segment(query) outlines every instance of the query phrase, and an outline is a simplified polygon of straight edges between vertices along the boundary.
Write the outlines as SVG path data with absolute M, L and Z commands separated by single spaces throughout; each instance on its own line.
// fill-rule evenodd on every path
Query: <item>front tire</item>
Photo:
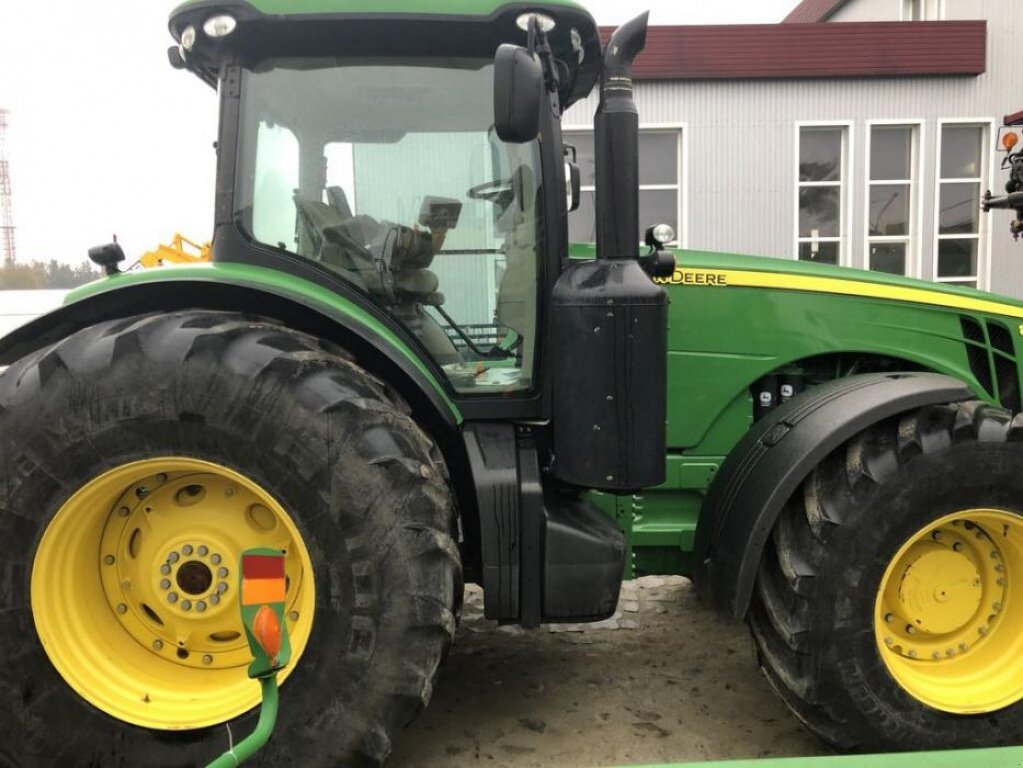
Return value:
M 277 536 L 289 551 L 289 628 L 302 647 L 281 693 L 281 712 L 274 738 L 261 755 L 266 764 L 322 766 L 378 764 L 389 754 L 392 736 L 428 702 L 441 660 L 452 640 L 462 584 L 451 497 L 439 453 L 399 399 L 334 346 L 269 322 L 230 313 L 187 311 L 107 322 L 88 328 L 13 365 L 0 376 L 0 542 L 4 578 L 0 586 L 0 742 L 11 765 L 203 765 L 228 747 L 228 724 L 236 738 L 254 728 L 255 683 L 245 682 L 245 665 L 188 647 L 211 639 L 233 642 L 225 622 L 238 613 L 230 591 L 217 593 L 218 569 L 240 553 L 231 550 Z M 249 698 L 217 697 L 231 675 L 253 687 Z M 220 608 L 216 633 L 198 614 L 206 622 Z M 120 572 L 121 560 L 133 560 L 130 572 Z M 68 605 L 87 606 L 76 615 Z
M 1005 411 L 976 402 L 923 409 L 871 427 L 821 462 L 780 516 L 761 562 L 749 618 L 761 665 L 772 685 L 800 719 L 837 748 L 855 751 L 891 751 L 981 747 L 1019 743 L 1023 736 L 1023 633 L 1023 442 L 1023 423 Z

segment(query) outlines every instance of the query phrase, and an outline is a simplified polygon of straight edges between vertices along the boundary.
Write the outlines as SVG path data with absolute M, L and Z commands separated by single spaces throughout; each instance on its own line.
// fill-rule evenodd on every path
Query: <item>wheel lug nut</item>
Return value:
M 159 639 L 155 639 L 152 644 L 153 649 L 158 651 L 163 648 L 163 642 Z
M 932 652 L 932 658 L 933 660 L 937 660 L 941 658 L 941 654 L 937 651 L 933 651 L 935 652 Z
M 982 627 L 978 627 L 978 633 L 982 636 L 986 635 L 988 632 L 988 628 L 985 626 L 980 626 Z
M 894 645 L 894 639 L 890 637 L 886 637 L 884 641 L 886 645 L 886 646 L 891 647 Z
M 960 651 L 964 651 L 968 650 L 968 645 L 965 643 L 960 643 L 959 645 L 959 649 Z
M 115 557 L 112 555 L 106 555 L 104 558 L 104 563 L 109 566 L 109 565 L 113 565 L 115 561 Z
M 1006 582 L 1004 578 L 1000 577 L 999 577 L 996 582 L 998 586 L 1005 586 Z
M 210 559 L 213 564 L 216 565 L 220 564 L 221 560 L 221 556 L 220 555 L 216 553 L 212 555 Z
M 160 582 L 160 588 L 164 590 L 168 590 L 170 588 L 171 584 L 170 580 L 166 579 L 162 579 Z
M 206 609 L 206 603 L 203 601 L 199 601 L 195 604 L 195 608 L 197 612 L 204 612 Z
M 197 550 L 197 555 L 205 557 L 208 553 L 208 548 L 204 545 L 200 545 Z
M 220 582 L 217 587 L 216 593 L 221 594 L 225 593 L 228 589 L 228 585 L 224 582 Z
M 1002 609 L 1002 605 L 1000 602 L 996 602 L 992 605 L 992 609 L 995 611 L 1001 611 Z
M 225 567 L 220 567 L 217 573 L 218 577 L 222 578 L 226 578 L 228 575 L 228 569 Z
M 915 650 L 910 649 L 907 653 L 907 656 L 911 658 L 916 658 L 918 654 Z
M 160 570 L 161 574 L 165 575 L 169 575 L 171 571 L 171 567 L 169 565 L 165 564 L 160 567 Z
M 993 559 L 998 559 L 999 555 L 997 551 L 992 550 L 990 553 L 990 557 Z
M 208 665 L 212 664 L 213 659 L 212 655 L 207 654 L 203 656 L 202 661 L 204 665 Z
M 191 601 L 186 599 L 187 600 L 182 600 L 180 606 L 182 610 L 186 611 L 190 611 L 192 607 Z
M 121 603 L 117 605 L 117 612 L 121 614 L 122 614 L 126 613 L 128 609 L 126 604 L 122 603 Z
M 931 537 L 934 541 L 939 541 L 942 537 L 942 532 L 939 530 L 937 530 L 932 532 Z
M 953 550 L 957 552 L 961 552 L 963 548 L 963 544 L 960 542 L 955 542 L 953 545 Z
M 169 554 L 168 558 L 168 562 L 172 564 L 177 562 L 180 557 L 179 552 L 174 551 Z
M 218 594 L 214 594 L 209 597 L 209 601 L 212 605 L 216 605 L 220 603 L 220 598 Z
M 297 621 L 299 617 L 299 612 L 297 611 L 291 611 L 289 614 L 289 619 L 292 621 Z
M 891 623 L 894 619 L 894 614 L 889 612 L 885 614 L 884 619 L 885 623 Z
M 169 603 L 176 603 L 178 600 L 178 596 L 176 592 L 171 592 L 167 595 L 167 599 Z
M 946 656 L 950 657 L 954 657 L 956 651 L 952 648 L 948 648 L 945 652 Z
M 908 635 L 909 634 L 913 634 L 917 631 L 915 627 L 911 625 L 907 625 L 905 629 Z
M 188 556 L 192 554 L 193 550 L 192 545 L 186 545 L 182 547 L 182 555 Z

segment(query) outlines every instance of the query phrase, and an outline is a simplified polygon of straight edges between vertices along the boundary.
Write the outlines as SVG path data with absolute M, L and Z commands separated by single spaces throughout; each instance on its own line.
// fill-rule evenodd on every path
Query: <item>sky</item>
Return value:
M 115 233 L 131 261 L 177 232 L 204 241 L 211 236 L 217 106 L 214 91 L 187 73 L 172 70 L 165 53 L 172 41 L 165 24 L 172 4 L 156 0 L 105 0 L 101 3 L 85 3 L 80 0 L 51 0 L 45 3 L 0 2 L 0 106 L 11 110 L 8 143 L 19 261 L 55 259 L 72 264 L 85 260 L 88 247 L 108 242 Z M 796 4 L 796 0 L 647 0 L 641 3 L 618 0 L 583 0 L 601 25 L 616 25 L 649 8 L 652 24 L 777 22 Z

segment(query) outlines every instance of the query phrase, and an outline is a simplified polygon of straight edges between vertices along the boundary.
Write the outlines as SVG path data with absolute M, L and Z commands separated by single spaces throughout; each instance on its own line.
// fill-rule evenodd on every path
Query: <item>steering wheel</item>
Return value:
M 475 186 L 469 189 L 466 194 L 470 199 L 487 201 L 505 206 L 513 200 L 515 195 L 512 178 L 498 179 Z

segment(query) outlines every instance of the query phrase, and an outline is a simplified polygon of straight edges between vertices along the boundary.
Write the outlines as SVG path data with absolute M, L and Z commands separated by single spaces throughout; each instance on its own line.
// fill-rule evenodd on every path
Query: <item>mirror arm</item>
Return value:
M 527 40 L 527 49 L 533 54 L 537 55 L 541 62 L 544 73 L 545 84 L 548 90 L 556 93 L 560 87 L 560 79 L 547 34 L 540 25 L 538 17 L 534 15 L 530 21 Z

